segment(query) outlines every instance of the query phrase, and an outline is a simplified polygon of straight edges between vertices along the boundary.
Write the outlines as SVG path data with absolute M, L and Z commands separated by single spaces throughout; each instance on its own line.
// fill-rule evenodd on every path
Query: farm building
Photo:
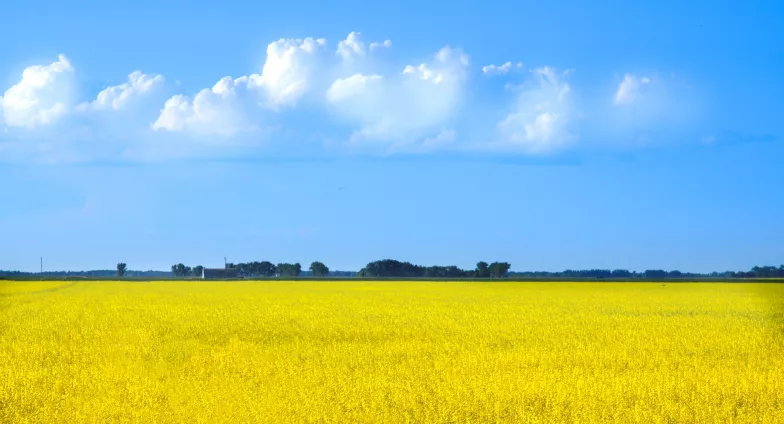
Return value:
M 212 269 L 208 268 L 204 268 L 202 272 L 202 279 L 219 279 L 238 278 L 239 276 L 238 269 L 234 268 L 216 268 Z

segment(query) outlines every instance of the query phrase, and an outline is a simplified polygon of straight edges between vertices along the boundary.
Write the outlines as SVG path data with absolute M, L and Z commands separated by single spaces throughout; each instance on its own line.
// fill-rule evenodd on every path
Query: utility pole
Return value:
M 224 257 L 224 268 L 226 269 L 228 268 L 227 263 L 227 259 L 228 258 Z

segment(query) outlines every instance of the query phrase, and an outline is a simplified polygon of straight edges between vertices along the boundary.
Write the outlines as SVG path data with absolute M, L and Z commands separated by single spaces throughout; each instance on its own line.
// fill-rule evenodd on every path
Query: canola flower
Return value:
M 159 422 L 163 423 L 314 422 L 356 423 L 507 422 L 771 423 L 784 422 L 784 284 L 638 283 L 317 282 L 0 282 L 0 423 L 88 423 Z

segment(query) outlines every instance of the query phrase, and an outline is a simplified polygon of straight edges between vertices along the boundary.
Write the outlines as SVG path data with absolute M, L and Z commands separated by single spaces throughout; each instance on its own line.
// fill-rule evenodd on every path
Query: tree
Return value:
M 498 278 L 507 276 L 510 266 L 508 263 L 500 263 L 496 262 L 490 265 L 485 262 L 478 262 L 476 270 L 464 270 L 454 265 L 448 266 L 421 266 L 389 259 L 385 259 L 369 263 L 356 275 L 359 277 L 369 277 L 432 278 L 486 278 L 496 276 Z
M 281 263 L 277 265 L 277 269 L 279 276 L 284 277 L 295 277 L 300 275 L 301 271 L 301 266 L 299 263 L 291 264 L 285 263 Z
M 237 269 L 240 276 L 247 277 L 270 277 L 275 276 L 277 270 L 275 265 L 268 261 L 252 261 L 254 262 L 242 263 L 227 263 L 225 268 L 230 268 Z
M 456 266 L 452 265 L 453 266 L 430 266 L 425 268 L 422 276 L 429 278 L 459 278 L 468 276 L 472 272 L 463 270 Z
M 187 276 L 191 274 L 191 268 L 186 266 L 181 263 L 177 263 L 179 264 L 172 265 L 171 269 L 174 276 L 183 277 Z
M 312 262 L 309 269 L 314 277 L 319 277 L 328 275 L 329 271 L 329 268 L 324 264 L 321 262 L 316 261 Z
M 474 275 L 478 278 L 488 278 L 490 275 L 489 268 L 487 263 L 483 261 L 481 261 L 477 263 L 476 268 L 476 275 Z
M 611 276 L 617 278 L 627 278 L 632 276 L 632 273 L 627 270 L 623 269 L 617 269 L 612 271 Z
M 416 277 L 423 277 L 425 274 L 426 268 L 422 266 L 414 265 L 408 262 L 401 262 L 396 260 L 386 259 L 368 263 L 367 265 L 361 272 L 361 276 L 372 277 L 401 277 L 405 278 Z
M 259 263 L 259 275 L 269 277 L 275 276 L 277 270 L 275 265 L 268 261 L 263 261 Z
M 756 266 L 752 268 L 751 272 L 755 278 L 769 278 L 784 277 L 784 266 L 777 268 L 774 266 Z
M 506 277 L 508 272 L 511 267 L 510 263 L 502 262 L 494 262 L 488 266 L 488 270 L 490 274 L 490 277 L 495 278 L 502 278 Z
M 197 277 L 201 277 L 202 276 L 204 267 L 200 265 L 196 265 L 198 266 L 193 267 L 193 273 L 192 271 L 193 276 Z
M 122 277 L 125 275 L 127 268 L 126 264 L 124 263 L 118 263 L 117 266 L 117 275 L 118 277 Z
M 667 277 L 667 272 L 663 270 L 645 270 L 644 275 L 645 279 L 662 279 Z

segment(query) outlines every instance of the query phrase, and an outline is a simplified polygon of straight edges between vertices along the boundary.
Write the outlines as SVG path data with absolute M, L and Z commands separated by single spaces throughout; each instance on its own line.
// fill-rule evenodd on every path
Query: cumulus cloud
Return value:
M 357 74 L 335 80 L 327 91 L 326 100 L 334 110 L 348 121 L 359 126 L 350 139 L 356 143 L 366 141 L 384 142 L 398 146 L 402 143 L 416 143 L 446 124 L 453 117 L 463 94 L 469 57 L 460 50 L 444 46 L 428 63 L 406 66 L 399 74 L 387 76 Z
M 307 92 L 311 88 L 313 74 L 317 69 L 314 55 L 327 44 L 324 39 L 304 38 L 306 39 L 283 39 L 270 43 L 267 48 L 267 57 L 261 74 L 253 74 L 237 78 L 225 77 L 219 81 L 210 89 L 203 89 L 192 99 L 183 95 L 176 95 L 167 101 L 151 128 L 161 130 L 230 136 L 254 129 L 249 117 L 255 105 L 262 104 L 273 110 L 278 110 L 283 106 L 294 106 Z
M 437 137 L 434 133 L 451 117 L 459 102 L 465 80 L 469 58 L 461 50 L 448 47 L 442 49 L 428 62 L 404 67 L 400 73 L 383 76 L 378 74 L 357 72 L 358 67 L 349 64 L 330 63 L 319 54 L 327 43 L 323 39 L 307 38 L 303 39 L 282 39 L 270 44 L 267 49 L 267 58 L 261 73 L 248 75 L 235 79 L 225 78 L 212 88 L 203 90 L 192 98 L 180 94 L 168 100 L 152 127 L 157 130 L 204 133 L 231 136 L 253 127 L 251 116 L 258 116 L 251 110 L 259 105 L 268 106 L 268 114 L 279 111 L 282 105 L 294 106 L 309 92 L 323 87 L 321 98 L 330 108 L 347 121 L 357 126 L 350 140 L 382 140 L 390 143 L 417 139 L 420 143 L 426 136 Z M 339 42 L 336 54 L 344 62 L 351 62 L 377 48 L 390 46 L 392 42 L 372 43 L 369 48 L 362 40 L 360 32 L 351 32 L 344 41 Z M 352 72 L 328 82 L 327 75 L 339 75 L 348 71 Z
M 267 50 L 267 57 L 261 75 L 255 74 L 248 76 L 248 84 L 249 88 L 260 90 L 266 98 L 266 104 L 274 108 L 295 105 L 310 88 L 313 75 L 318 70 L 314 60 L 315 56 L 326 44 L 326 39 L 304 38 L 306 39 L 281 39 L 269 44 Z
M 516 88 L 518 92 L 512 112 L 507 115 L 505 119 L 498 123 L 498 127 L 507 146 L 519 149 L 527 153 L 536 154 L 549 152 L 562 147 L 575 138 L 569 133 L 569 127 L 572 116 L 572 108 L 570 96 L 571 88 L 554 69 L 547 67 L 532 70 L 533 81 Z
M 59 55 L 58 60 L 50 65 L 37 65 L 26 68 L 23 72 L 21 81 L 8 89 L 0 100 L 6 125 L 10 127 L 24 127 L 31 128 L 52 124 L 67 114 L 71 106 L 74 93 L 73 67 L 67 58 L 63 55 Z
M 356 97 L 360 96 L 368 90 L 372 90 L 371 86 L 375 84 L 380 84 L 383 77 L 379 75 L 365 75 L 358 73 L 346 78 L 337 80 L 331 85 L 326 94 L 327 101 L 331 103 L 336 103 Z
M 360 57 L 367 56 L 368 48 L 361 38 L 362 37 L 360 32 L 350 32 L 346 39 L 339 42 L 336 52 L 344 61 L 351 61 Z M 391 47 L 391 40 L 386 40 L 382 42 L 370 42 L 369 49 L 372 52 L 381 48 L 387 48 Z
M 487 65 L 482 67 L 482 72 L 486 75 L 503 75 L 508 73 L 513 69 L 519 70 L 523 68 L 523 63 L 518 61 L 515 65 L 510 62 L 507 62 L 499 66 L 493 65 Z
M 388 152 L 431 152 L 439 149 L 505 151 L 538 155 L 564 148 L 576 140 L 578 130 L 604 142 L 653 143 L 692 128 L 702 112 L 690 84 L 650 71 L 621 74 L 589 101 L 590 121 L 577 124 L 584 116 L 574 111 L 569 70 L 560 72 L 546 66 L 525 73 L 527 80 L 521 85 L 506 84 L 514 100 L 504 113 L 498 113 L 494 106 L 503 104 L 482 94 L 472 97 L 477 101 L 464 117 L 459 115 L 469 82 L 469 57 L 459 49 L 445 47 L 428 59 L 394 64 L 382 62 L 374 52 L 391 47 L 391 41 L 364 42 L 360 32 L 351 32 L 333 49 L 321 38 L 281 39 L 268 44 L 263 68 L 241 73 L 239 78 L 224 77 L 211 87 L 170 97 L 163 76 L 135 71 L 121 84 L 109 86 L 76 107 L 74 68 L 64 55 L 52 64 L 28 67 L 18 82 L 0 95 L 0 115 L 6 124 L 0 127 L 0 152 L 5 156 L 45 150 L 58 158 L 92 140 L 90 155 L 103 148 L 108 158 L 118 149 L 147 143 L 152 156 L 160 145 L 179 155 L 194 140 L 202 140 L 193 148 L 207 156 L 230 150 L 225 147 L 247 148 L 260 139 L 263 130 L 282 129 L 288 139 L 309 139 L 287 125 L 308 118 L 308 124 L 298 128 L 309 132 L 321 125 L 331 126 L 326 132 L 343 131 L 329 138 L 347 140 L 348 148 Z M 522 61 L 481 66 L 482 75 L 523 75 Z M 182 133 L 182 136 L 150 137 L 152 133 Z M 495 126 L 496 142 L 486 142 L 488 133 Z M 117 112 L 123 113 L 69 113 L 74 110 Z M 288 111 L 292 109 L 306 109 L 307 117 Z M 68 125 L 45 126 L 67 118 Z M 701 134 L 710 134 L 710 128 L 700 128 Z M 253 138 L 241 136 L 254 130 Z M 329 118 L 317 114 L 327 110 Z M 209 144 L 213 139 L 222 149 Z
M 614 102 L 617 105 L 625 105 L 633 103 L 641 94 L 642 88 L 651 82 L 649 78 L 645 77 L 639 78 L 631 74 L 626 74 L 624 78 L 619 85 L 615 95 Z
M 345 60 L 350 60 L 357 56 L 363 56 L 365 53 L 365 47 L 363 42 L 361 41 L 359 32 L 350 32 L 346 39 L 339 42 L 336 53 L 341 56 Z
M 122 84 L 109 87 L 99 92 L 95 100 L 91 102 L 79 105 L 79 109 L 84 110 L 120 110 L 129 103 L 153 90 L 164 83 L 164 78 L 160 75 L 148 75 L 138 71 L 134 71 L 128 77 L 128 81 Z
M 182 95 L 177 95 L 169 99 L 165 104 L 158 118 L 152 125 L 153 130 L 186 131 L 198 134 L 211 134 L 229 136 L 252 129 L 246 114 L 246 105 L 241 97 L 247 85 L 247 78 L 232 79 L 228 76 L 219 81 L 210 89 L 202 89 L 192 100 Z

